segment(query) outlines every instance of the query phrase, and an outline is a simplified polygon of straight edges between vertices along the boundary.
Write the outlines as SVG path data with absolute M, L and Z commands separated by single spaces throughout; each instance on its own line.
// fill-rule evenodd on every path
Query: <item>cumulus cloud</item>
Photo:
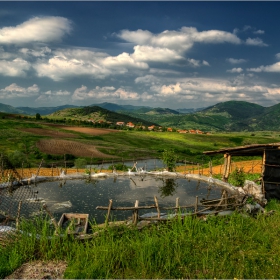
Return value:
M 45 42 L 57 41 L 61 39 L 65 34 L 69 34 L 71 30 L 71 23 L 68 19 L 61 17 L 56 17 L 51 16 L 47 17 L 35 17 L 23 23 L 13 27 L 4 27 L 0 29 L 0 44 L 18 44 L 38 42 Z
M 257 37 L 258 38 L 247 38 L 245 43 L 246 45 L 259 46 L 263 47 L 264 46 L 269 46 L 263 42 L 262 39 L 261 39 Z
M 176 60 L 183 60 L 184 58 L 175 51 L 167 48 L 154 47 L 150 46 L 140 46 L 138 45 L 134 47 L 134 52 L 132 55 L 133 58 L 138 61 L 149 61 L 164 62 L 168 62 Z
M 277 59 L 280 59 L 280 53 L 278 53 L 275 55 Z
M 38 95 L 40 90 L 38 86 L 35 84 L 31 86 L 26 88 L 18 86 L 16 83 L 14 83 L 2 89 L 0 89 L 0 98 L 3 99 L 9 99 L 23 97 L 29 97 Z
M 228 58 L 225 60 L 232 64 L 239 64 L 244 63 L 248 60 L 242 59 Z
M 114 101 L 119 100 L 139 100 L 140 96 L 137 92 L 131 91 L 123 88 L 119 88 L 117 89 L 111 86 L 112 87 L 100 87 L 98 86 L 91 90 L 88 90 L 87 86 L 82 85 L 81 87 L 76 89 L 73 94 L 72 97 L 73 100 L 89 100 L 87 99 L 94 100 Z
M 91 76 L 97 78 L 102 79 L 110 75 L 122 74 L 126 73 L 131 69 L 149 69 L 148 63 L 136 61 L 129 53 L 123 53 L 117 56 L 110 56 L 105 53 L 81 49 L 60 49 L 52 52 L 52 56 L 48 59 L 39 59 L 33 66 L 39 77 L 48 77 L 56 81 L 60 81 L 67 77 L 82 75 Z
M 241 68 L 232 68 L 231 70 L 227 70 L 227 72 L 232 73 L 240 73 L 244 70 Z
M 25 71 L 29 70 L 31 66 L 31 64 L 25 60 L 24 60 L 21 58 L 16 58 L 12 60 L 0 60 L 0 74 L 7 76 L 15 77 L 17 76 L 21 77 L 26 76 L 26 72 Z
M 140 45 L 152 46 L 153 47 L 167 48 L 181 53 L 188 50 L 192 47 L 194 43 L 227 43 L 240 44 L 241 40 L 234 34 L 228 32 L 217 30 L 201 31 L 200 33 L 195 27 L 183 27 L 178 31 L 170 30 L 166 30 L 158 34 L 154 34 L 146 30 L 139 29 L 136 31 L 122 30 L 120 33 L 116 34 L 118 37 L 126 41 Z
M 257 30 L 252 33 L 257 34 L 264 34 L 266 32 L 262 30 Z
M 175 98 L 177 103 L 182 103 L 191 100 L 194 102 L 205 102 L 205 104 L 215 102 L 222 102 L 230 100 L 241 100 L 255 103 L 259 101 L 264 103 L 264 100 L 270 100 L 274 99 L 276 100 L 280 98 L 280 87 L 276 85 L 273 87 L 268 87 L 256 84 L 249 85 L 245 80 L 246 76 L 243 74 L 236 77 L 238 78 L 231 82 L 227 80 L 219 79 L 210 79 L 200 78 L 182 79 L 174 83 L 163 83 L 165 84 L 151 86 L 150 90 L 155 93 L 150 95 L 158 102 L 173 102 Z
M 29 56 L 40 57 L 44 57 L 50 54 L 51 53 L 51 49 L 48 47 L 43 47 L 41 48 L 37 48 L 33 49 L 23 48 L 19 49 L 19 52 L 26 56 L 31 55 Z
M 258 72 L 280 72 L 280 62 L 277 62 L 277 63 L 270 65 L 266 66 L 262 66 L 255 68 L 251 68 L 247 69 L 247 71 Z

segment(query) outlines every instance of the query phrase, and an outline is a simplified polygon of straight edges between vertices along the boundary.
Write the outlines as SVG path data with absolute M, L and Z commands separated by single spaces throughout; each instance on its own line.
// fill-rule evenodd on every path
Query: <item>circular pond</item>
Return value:
M 167 207 L 174 206 L 177 196 L 179 199 L 180 206 L 187 206 L 195 203 L 195 198 L 197 195 L 200 201 L 202 198 L 209 199 L 221 198 L 221 189 L 203 182 L 181 178 L 170 178 L 146 175 L 142 176 L 125 176 L 109 177 L 105 179 L 77 180 L 73 180 L 46 182 L 31 187 L 33 191 L 38 191 L 37 197 L 43 202 L 47 204 L 49 210 L 54 214 L 56 218 L 60 217 L 62 213 L 89 213 L 90 219 L 94 218 L 97 223 L 102 223 L 104 222 L 107 211 L 95 209 L 98 206 L 108 206 L 110 198 L 113 200 L 113 207 L 134 206 L 136 200 L 139 200 L 139 206 L 155 205 L 154 196 L 156 196 L 161 207 Z M 117 220 L 122 220 L 128 218 L 133 213 L 130 211 L 113 211 L 113 217 Z M 139 210 L 140 215 L 150 212 L 154 212 L 155 208 L 150 210 Z

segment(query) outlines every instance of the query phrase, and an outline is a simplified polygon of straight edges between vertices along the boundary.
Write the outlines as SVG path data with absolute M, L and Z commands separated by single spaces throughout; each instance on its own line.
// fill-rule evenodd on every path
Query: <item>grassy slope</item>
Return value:
M 63 278 L 76 279 L 133 279 L 198 279 L 231 279 L 235 278 L 242 279 L 257 279 L 262 278 L 271 279 L 280 277 L 279 239 L 280 207 L 279 203 L 272 201 L 266 208 L 276 210 L 275 214 L 267 217 L 262 214 L 255 218 L 238 215 L 219 217 L 208 217 L 207 221 L 190 217 L 185 218 L 184 222 L 175 221 L 167 224 L 155 225 L 150 228 L 145 228 L 140 231 L 134 228 L 129 229 L 124 227 L 113 229 L 108 229 L 91 240 L 79 241 L 66 237 L 47 240 L 47 235 L 53 235 L 53 229 L 47 221 L 41 226 L 35 223 L 21 223 L 23 232 L 34 233 L 30 236 L 26 234 L 20 236 L 14 245 L 6 248 L 0 246 L 0 277 L 4 278 L 22 264 L 31 260 L 66 260 L 68 265 Z M 39 240 L 35 238 L 37 232 L 42 236 Z
M 118 133 L 113 133 L 97 136 L 88 135 L 83 133 L 72 132 L 78 137 L 70 140 L 78 141 L 91 144 L 97 147 L 101 152 L 119 157 L 119 159 L 132 159 L 154 157 L 160 157 L 164 149 L 174 149 L 181 160 L 196 161 L 200 162 L 209 159 L 203 156 L 202 152 L 208 150 L 216 150 L 220 148 L 238 146 L 247 144 L 268 143 L 279 142 L 280 138 L 278 132 L 257 132 L 253 134 L 244 132 L 242 133 L 220 133 L 209 135 L 185 134 L 166 132 L 132 131 L 121 131 Z M 45 127 L 49 129 L 57 130 L 57 128 L 46 126 L 41 122 L 27 122 L 16 120 L 6 120 L 0 120 L 1 131 L 0 132 L 0 142 L 1 150 L 12 151 L 21 149 L 21 143 L 25 141 L 34 145 L 40 139 L 48 137 L 20 131 L 16 128 Z

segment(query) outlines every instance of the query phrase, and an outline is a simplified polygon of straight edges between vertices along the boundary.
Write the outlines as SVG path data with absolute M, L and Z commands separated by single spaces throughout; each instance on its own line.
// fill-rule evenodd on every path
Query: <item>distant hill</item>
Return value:
M 119 122 L 133 122 L 134 124 L 141 123 L 144 125 L 150 125 L 154 124 L 157 125 L 157 123 L 153 122 L 149 122 L 142 119 L 129 116 L 129 115 L 117 113 L 98 106 L 86 106 L 88 107 L 76 108 L 69 108 L 58 111 L 53 113 L 49 115 L 49 117 L 58 118 L 68 118 L 84 120 L 88 120 L 90 119 L 94 121 L 100 121 L 100 120 L 114 123 Z
M 18 108 L 16 108 L 12 106 L 1 103 L 0 104 L 0 112 L 8 113 L 17 114 L 24 114 L 24 112 Z
M 60 110 L 62 110 L 66 108 L 79 108 L 82 106 L 68 105 L 61 105 L 63 106 L 51 107 L 38 107 L 34 108 L 30 107 L 18 107 L 16 108 L 24 112 L 24 114 L 31 115 L 36 115 L 36 113 L 39 113 L 41 115 L 48 115 Z

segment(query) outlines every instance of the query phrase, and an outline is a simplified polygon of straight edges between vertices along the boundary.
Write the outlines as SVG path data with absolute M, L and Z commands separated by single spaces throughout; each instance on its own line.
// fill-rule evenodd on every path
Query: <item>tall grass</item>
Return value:
M 271 216 L 260 215 L 255 218 L 245 217 L 240 214 L 224 217 L 209 217 L 206 221 L 191 217 L 162 224 L 155 224 L 140 231 L 135 228 L 120 227 L 116 228 L 108 228 L 93 239 L 82 242 L 66 236 L 49 238 L 48 236 L 53 236 L 53 228 L 45 221 L 34 223 L 26 222 L 22 223 L 22 231 L 31 234 L 21 234 L 16 242 L 9 246 L 0 248 L 0 277 L 4 277 L 9 274 L 24 262 L 37 259 L 50 260 L 66 260 L 68 264 L 64 277 L 71 278 L 167 278 L 280 278 L 280 245 L 279 241 L 280 227 L 280 204 L 274 200 L 267 205 L 268 210 L 273 209 L 277 211 Z M 39 228 L 40 238 L 35 238 Z

